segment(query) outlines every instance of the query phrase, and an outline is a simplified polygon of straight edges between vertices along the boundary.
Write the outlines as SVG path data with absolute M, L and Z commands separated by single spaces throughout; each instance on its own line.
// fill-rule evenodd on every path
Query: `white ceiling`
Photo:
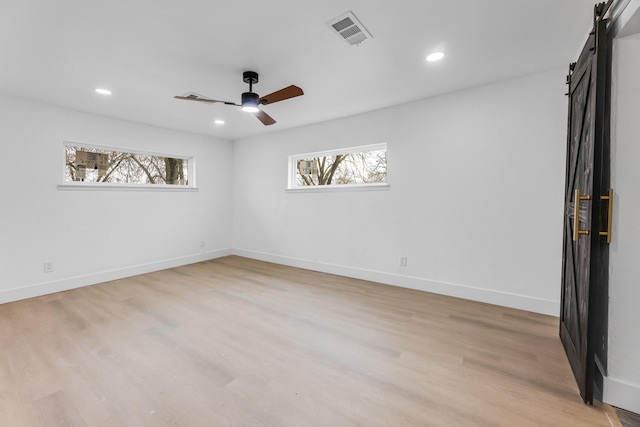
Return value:
M 97 114 L 223 138 L 236 139 L 338 118 L 564 66 L 575 59 L 590 27 L 594 0 L 461 0 L 455 1 L 409 0 L 380 1 L 364 0 L 260 0 L 229 1 L 215 0 L 55 0 L 0 0 L 0 89 L 2 93 Z M 239 102 L 240 94 L 248 89 L 241 76 L 244 70 L 258 71 L 261 80 L 253 89 L 262 96 L 294 83 L 304 89 L 306 95 L 263 107 L 279 123 L 268 127 L 237 107 L 174 100 L 173 96 L 191 91 L 217 99 Z M 332 33 L 326 22 L 351 9 L 374 37 L 353 48 Z M 440 63 L 427 63 L 424 56 L 440 49 L 447 55 Z M 110 98 L 94 93 L 96 86 L 112 89 Z M 226 121 L 226 125 L 213 125 L 215 117 Z

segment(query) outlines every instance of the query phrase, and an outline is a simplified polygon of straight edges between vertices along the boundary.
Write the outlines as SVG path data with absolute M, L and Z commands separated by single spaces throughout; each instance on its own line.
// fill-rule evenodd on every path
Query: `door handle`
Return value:
M 612 240 L 612 220 L 613 206 L 614 194 L 613 189 L 609 189 L 608 194 L 600 197 L 600 199 L 604 201 L 604 200 L 608 201 L 607 227 L 607 231 L 603 231 L 599 232 L 599 236 L 606 236 L 606 241 L 610 244 Z
M 574 215 L 574 219 L 573 240 L 577 241 L 580 235 L 589 235 L 589 230 L 580 230 L 579 228 L 580 222 L 579 217 L 580 205 L 580 201 L 585 200 L 591 200 L 591 196 L 587 195 L 581 195 L 580 191 L 577 187 L 575 190 Z

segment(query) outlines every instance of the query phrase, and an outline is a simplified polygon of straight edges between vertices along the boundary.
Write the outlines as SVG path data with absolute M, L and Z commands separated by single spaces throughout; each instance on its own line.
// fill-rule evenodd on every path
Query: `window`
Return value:
M 386 184 L 387 178 L 386 144 L 370 145 L 323 152 L 297 155 L 289 157 L 289 189 L 310 188 L 324 186 L 348 186 L 381 185 Z
M 69 143 L 65 143 L 65 183 L 74 182 L 141 185 L 166 185 L 188 187 L 193 180 L 190 176 L 193 160 L 192 158 L 172 156 L 120 150 Z

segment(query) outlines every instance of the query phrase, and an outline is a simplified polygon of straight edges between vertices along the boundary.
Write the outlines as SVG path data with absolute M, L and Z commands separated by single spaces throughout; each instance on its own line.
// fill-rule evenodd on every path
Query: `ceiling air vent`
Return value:
M 354 12 L 348 12 L 327 22 L 327 23 L 336 33 L 339 37 L 351 45 L 358 45 L 368 39 L 372 38 L 371 34 L 366 29 L 353 13 Z

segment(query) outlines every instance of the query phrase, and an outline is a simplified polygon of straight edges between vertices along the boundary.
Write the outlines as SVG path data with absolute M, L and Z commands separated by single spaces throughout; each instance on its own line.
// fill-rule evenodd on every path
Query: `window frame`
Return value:
M 297 164 L 298 160 L 307 159 L 312 157 L 333 156 L 341 154 L 349 154 L 359 152 L 375 151 L 385 149 L 388 153 L 388 147 L 386 142 L 378 143 L 352 147 L 348 147 L 307 153 L 297 154 L 288 156 L 288 172 L 286 192 L 296 193 L 313 192 L 359 191 L 372 191 L 389 190 L 390 188 L 388 177 L 385 183 L 369 183 L 347 184 L 313 185 L 314 186 L 300 186 L 296 185 L 296 181 L 298 168 Z
M 58 190 L 72 191 L 76 190 L 109 191 L 159 191 L 170 192 L 199 191 L 196 182 L 196 161 L 194 156 L 175 155 L 171 154 L 112 146 L 83 143 L 65 140 L 62 145 L 62 159 L 61 182 L 57 186 Z M 187 171 L 187 185 L 149 184 L 125 183 L 94 182 L 74 181 L 66 181 L 66 147 L 73 147 L 136 154 L 159 157 L 166 157 L 187 160 L 188 164 Z

